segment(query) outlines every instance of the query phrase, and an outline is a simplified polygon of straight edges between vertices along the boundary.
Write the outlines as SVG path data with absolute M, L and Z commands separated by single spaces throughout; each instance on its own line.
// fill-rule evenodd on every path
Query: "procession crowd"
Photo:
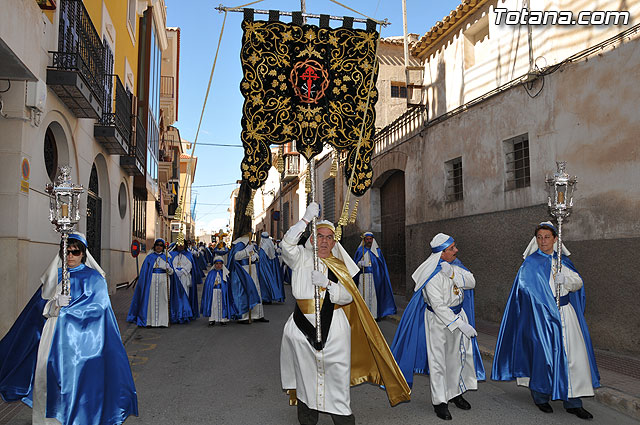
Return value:
M 215 244 L 194 243 L 181 237 L 171 245 L 157 238 L 140 271 L 126 320 L 142 327 L 162 327 L 190 322 L 204 316 L 209 326 L 266 322 L 263 305 L 285 302 L 285 284 L 291 285 L 291 293 L 296 301 L 294 311 L 284 325 L 280 361 L 282 386 L 297 409 L 299 424 L 316 424 L 320 413 L 330 414 L 335 424 L 355 424 L 350 402 L 350 387 L 368 382 L 384 389 L 392 406 L 410 401 L 414 374 L 428 374 L 432 405 L 438 418 L 450 420 L 449 402 L 463 410 L 472 409 L 463 394 L 487 378 L 476 340 L 474 299 L 475 277 L 460 260 L 454 238 L 439 232 L 428 245 L 428 258 L 413 272 L 414 293 L 402 315 L 393 342 L 389 346 L 376 322 L 397 312 L 386 262 L 372 232 L 365 232 L 353 257 L 337 242 L 333 223 L 319 219 L 320 206 L 312 202 L 299 222 L 293 225 L 279 242 L 264 231 L 254 242 L 250 233 L 234 240 L 229 248 L 221 239 Z M 65 253 L 63 245 L 40 280 L 42 284 L 0 344 L 0 393 L 5 401 L 22 401 L 33 408 L 33 424 L 122 424 L 129 415 L 138 415 L 137 395 L 129 364 L 109 299 L 104 272 L 92 257 L 83 234 L 72 233 Z M 534 403 L 543 413 L 553 412 L 549 400 L 562 400 L 566 411 L 584 420 L 594 417 L 583 408 L 581 398 L 593 396 L 600 379 L 584 314 L 586 300 L 582 280 L 564 247 L 558 257 L 557 232 L 552 222 L 542 222 L 532 230 L 532 240 L 526 248 L 504 312 L 490 379 L 514 382 L 529 389 Z M 61 266 L 65 255 L 68 267 L 68 291 Z M 313 221 L 316 230 L 307 238 L 306 230 Z

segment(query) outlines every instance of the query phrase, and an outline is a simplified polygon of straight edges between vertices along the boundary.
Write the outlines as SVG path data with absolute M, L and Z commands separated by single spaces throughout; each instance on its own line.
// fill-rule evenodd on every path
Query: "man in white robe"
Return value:
M 284 328 L 281 352 L 281 378 L 283 388 L 287 390 L 296 389 L 299 424 L 315 424 L 318 420 L 318 412 L 330 413 L 335 424 L 356 424 L 350 406 L 351 327 L 344 312 L 340 307 L 332 311 L 330 328 L 323 350 L 317 350 L 309 342 L 294 320 L 294 315 L 290 316 Z M 287 231 L 280 245 L 284 261 L 292 268 L 292 295 L 296 298 L 298 307 L 308 322 L 315 325 L 315 314 L 313 309 L 314 287 L 319 286 L 327 289 L 322 292 L 323 299 L 328 292 L 332 304 L 337 307 L 351 303 L 353 298 L 335 276 L 329 280 L 327 266 L 319 260 L 319 271 L 314 271 L 313 252 L 297 244 L 310 221 L 319 215 L 319 205 L 311 202 L 302 219 Z M 318 227 L 318 257 L 323 258 L 330 256 L 335 243 L 334 232 L 326 227 Z
M 192 274 L 191 274 L 193 265 L 191 259 L 186 254 L 183 244 L 176 244 L 176 251 L 172 252 L 172 261 L 175 272 L 187 295 L 188 297 L 193 283 Z

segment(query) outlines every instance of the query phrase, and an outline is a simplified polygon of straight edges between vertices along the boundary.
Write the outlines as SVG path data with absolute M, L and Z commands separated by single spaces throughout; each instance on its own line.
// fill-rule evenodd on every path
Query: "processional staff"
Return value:
M 79 210 L 79 203 L 80 195 L 84 192 L 84 188 L 80 185 L 76 185 L 71 181 L 70 174 L 70 165 L 59 167 L 59 175 L 57 179 L 57 185 L 47 184 L 46 191 L 50 196 L 50 221 L 54 225 L 57 232 L 61 233 L 63 242 L 62 275 L 62 295 L 69 295 L 70 282 L 68 268 L 67 248 L 68 246 L 68 235 L 73 232 L 75 226 L 79 221 L 80 217 Z
M 571 209 L 573 206 L 573 193 L 577 180 L 576 176 L 571 177 L 565 171 L 566 165 L 566 161 L 556 162 L 557 168 L 557 172 L 551 177 L 547 176 L 546 181 L 548 192 L 548 205 L 550 215 L 556 218 L 558 225 L 558 240 L 557 255 L 554 269 L 554 278 L 557 273 L 561 272 L 562 266 L 561 260 L 562 256 L 562 226 L 563 222 L 571 213 Z M 556 283 L 556 303 L 559 309 L 560 303 L 560 285 Z

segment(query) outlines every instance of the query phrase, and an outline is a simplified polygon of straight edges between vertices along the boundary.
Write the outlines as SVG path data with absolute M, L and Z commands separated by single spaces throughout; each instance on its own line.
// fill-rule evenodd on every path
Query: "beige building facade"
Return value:
M 362 230 L 374 231 L 389 265 L 394 292 L 409 297 L 415 284 L 409 280 L 412 272 L 429 254 L 428 243 L 438 231 L 453 235 L 460 249 L 459 258 L 476 274 L 476 317 L 499 323 L 514 278 L 536 224 L 548 219 L 545 176 L 556 172 L 556 161 L 567 161 L 567 172 L 578 177 L 573 212 L 563 228 L 563 238 L 583 279 L 588 299 L 586 316 L 595 347 L 638 353 L 640 349 L 640 324 L 635 316 L 624 333 L 610 331 L 629 321 L 629 313 L 637 308 L 627 295 L 636 289 L 639 271 L 633 256 L 640 246 L 640 150 L 637 100 L 639 96 L 640 3 L 627 4 L 630 20 L 627 24 L 578 26 L 540 25 L 496 25 L 497 8 L 520 11 L 520 2 L 467 0 L 431 29 L 412 48 L 412 53 L 424 61 L 423 107 L 412 109 L 377 134 L 374 158 L 374 187 L 360 199 L 357 224 L 346 229 L 343 243 L 353 252 Z M 531 1 L 531 9 L 550 11 L 623 11 L 617 1 Z

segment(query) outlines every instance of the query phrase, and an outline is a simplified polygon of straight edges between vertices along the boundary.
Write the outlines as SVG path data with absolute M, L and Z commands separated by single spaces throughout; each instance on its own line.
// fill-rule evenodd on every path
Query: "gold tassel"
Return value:
M 282 146 L 281 145 L 277 156 L 276 167 L 277 170 L 281 175 L 284 171 L 285 166 L 284 163 L 284 147 Z
M 245 215 L 250 216 L 248 217 L 253 217 L 254 211 L 254 198 L 256 191 L 255 189 L 252 189 L 252 191 L 250 199 L 245 212 Z
M 307 169 L 305 183 L 305 193 L 309 194 L 312 190 L 311 183 L 311 179 L 310 166 L 308 166 Z
M 339 242 L 341 240 L 342 232 L 342 228 L 339 224 L 336 228 L 335 233 L 335 240 Z
M 346 226 L 348 223 L 349 205 L 349 201 L 346 201 L 341 216 L 338 222 L 339 226 Z
M 337 176 L 338 164 L 338 156 L 337 151 L 334 150 L 333 155 L 332 162 L 330 170 L 329 177 L 335 178 Z
M 349 220 L 349 224 L 353 224 L 356 222 L 357 214 L 359 199 L 356 199 L 356 200 L 353 211 L 352 210 L 350 218 Z

